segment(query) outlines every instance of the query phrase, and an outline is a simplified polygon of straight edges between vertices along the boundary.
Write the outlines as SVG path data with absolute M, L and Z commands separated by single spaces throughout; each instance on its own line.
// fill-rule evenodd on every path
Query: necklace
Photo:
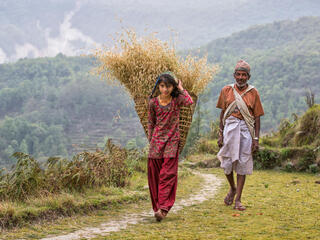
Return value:
M 158 98 L 159 99 L 160 105 L 164 106 L 168 105 L 171 101 L 172 100 L 172 96 L 170 96 L 170 99 L 166 100 L 161 99 L 160 94 Z

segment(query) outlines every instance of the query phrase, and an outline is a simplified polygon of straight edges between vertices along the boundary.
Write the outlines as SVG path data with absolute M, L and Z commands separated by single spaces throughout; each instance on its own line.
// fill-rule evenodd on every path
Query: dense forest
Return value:
M 40 159 L 45 156 L 59 155 L 67 156 L 83 149 L 91 149 L 103 144 L 106 137 L 116 138 L 122 144 L 127 144 L 128 138 L 137 138 L 137 142 L 140 147 L 145 144 L 142 139 L 143 133 L 142 129 L 139 125 L 130 99 L 119 86 L 111 86 L 90 73 L 94 65 L 94 60 L 88 57 L 66 57 L 61 54 L 54 58 L 23 59 L 13 64 L 6 64 L 0 65 L 0 115 L 1 119 L 0 126 L 0 154 L 1 162 L 5 164 L 11 161 L 9 157 L 14 151 L 21 151 L 32 155 Z
M 110 137 L 127 147 L 143 147 L 146 142 L 143 131 L 140 125 L 131 100 L 124 90 L 119 86 L 108 84 L 92 74 L 91 70 L 95 65 L 95 60 L 90 57 L 68 57 L 60 54 L 53 58 L 22 59 L 13 64 L 0 64 L 0 164 L 7 165 L 13 161 L 9 156 L 16 151 L 20 151 L 30 154 L 39 160 L 52 155 L 69 156 L 81 150 L 94 148 L 103 145 L 106 138 Z M 284 21 L 262 26 L 258 26 L 234 34 L 229 37 L 216 40 L 196 51 L 191 50 L 192 54 L 207 54 L 210 62 L 220 65 L 220 72 L 202 95 L 195 114 L 193 128 L 190 133 L 191 140 L 198 134 L 197 130 L 199 125 L 201 134 L 208 132 L 210 125 L 218 116 L 219 112 L 215 107 L 217 98 L 221 89 L 225 85 L 233 82 L 233 69 L 236 62 L 239 58 L 244 58 L 252 65 L 252 76 L 250 83 L 258 88 L 266 114 L 262 120 L 262 130 L 266 132 L 277 128 L 282 118 L 290 118 L 292 113 L 300 113 L 308 109 L 305 100 L 305 92 L 310 88 L 316 95 L 316 102 L 319 102 L 320 74 L 318 67 L 320 63 L 320 17 L 310 17 L 294 21 Z

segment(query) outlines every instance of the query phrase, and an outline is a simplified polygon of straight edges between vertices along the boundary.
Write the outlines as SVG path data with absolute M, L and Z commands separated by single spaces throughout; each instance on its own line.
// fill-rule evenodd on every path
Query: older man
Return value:
M 218 142 L 219 147 L 221 148 L 218 154 L 218 158 L 221 162 L 221 166 L 224 170 L 226 176 L 230 186 L 230 190 L 224 200 L 226 205 L 232 205 L 235 197 L 235 204 L 234 209 L 242 211 L 246 209 L 241 203 L 241 197 L 246 175 L 252 174 L 253 168 L 252 152 L 258 150 L 259 146 L 260 118 L 264 113 L 259 94 L 255 88 L 247 83 L 250 78 L 250 65 L 243 60 L 237 62 L 234 73 L 235 83 L 226 86 L 222 89 L 216 107 L 222 109 L 220 116 L 220 136 Z M 237 174 L 237 186 L 235 183 L 233 175 L 234 170 Z

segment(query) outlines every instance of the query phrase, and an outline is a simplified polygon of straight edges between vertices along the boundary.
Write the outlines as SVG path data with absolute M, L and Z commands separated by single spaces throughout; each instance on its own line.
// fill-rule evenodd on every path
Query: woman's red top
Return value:
M 178 149 L 180 137 L 179 130 L 179 126 L 180 106 L 188 106 L 194 103 L 191 97 L 188 92 L 184 89 L 181 94 L 177 97 L 172 99 L 168 105 L 164 106 L 160 105 L 159 101 L 157 97 L 152 98 L 149 103 L 148 126 L 148 130 L 149 134 L 148 139 L 150 143 L 149 158 L 157 159 L 164 158 L 172 158 L 176 157 Z

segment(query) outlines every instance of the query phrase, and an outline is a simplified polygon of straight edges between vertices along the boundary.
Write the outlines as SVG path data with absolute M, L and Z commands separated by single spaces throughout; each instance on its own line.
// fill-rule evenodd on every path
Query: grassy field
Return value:
M 112 188 L 105 188 L 105 192 L 108 189 L 110 194 L 104 196 L 101 191 L 89 191 L 81 196 L 81 194 L 69 196 L 75 201 L 81 202 L 83 206 L 87 202 L 95 200 L 99 204 L 106 202 L 108 203 L 104 207 L 84 213 L 85 212 L 73 213 L 71 217 L 60 216 L 52 218 L 52 220 L 47 220 L 31 224 L 26 224 L 22 227 L 9 230 L 1 231 L 0 239 L 40 239 L 50 235 L 58 235 L 70 233 L 81 228 L 98 226 L 102 223 L 112 220 L 116 220 L 129 213 L 141 212 L 147 210 L 151 210 L 151 203 L 149 199 L 149 193 L 147 185 L 147 178 L 146 173 L 137 172 L 131 179 L 131 184 L 127 187 L 123 189 Z M 197 191 L 197 187 L 201 184 L 201 179 L 198 175 L 193 175 L 189 169 L 180 166 L 179 175 L 180 176 L 177 200 L 188 197 L 192 192 Z M 42 199 L 42 201 L 42 205 L 48 203 Z M 150 216 L 150 221 L 154 221 L 154 217 Z M 60 203 L 64 199 L 59 198 L 58 197 Z M 19 209 L 23 209 L 20 205 Z
M 171 215 L 161 223 L 151 222 L 146 225 L 135 225 L 123 231 L 112 234 L 106 237 L 98 237 L 94 239 L 320 239 L 320 217 L 319 213 L 320 205 L 320 185 L 315 183 L 320 177 L 315 175 L 299 173 L 290 173 L 274 171 L 255 171 L 253 175 L 248 177 L 243 196 L 243 203 L 247 206 L 247 210 L 243 212 L 233 210 L 232 207 L 228 207 L 223 204 L 223 199 L 228 189 L 226 183 L 221 189 L 218 194 L 213 200 L 207 201 L 202 204 L 186 208 L 176 214 Z M 213 173 L 223 177 L 220 169 L 211 169 L 206 172 Z
M 81 192 L 74 191 L 64 192 L 60 194 L 51 194 L 47 196 L 33 197 L 24 202 L 14 201 L 0 201 L 0 221 L 1 227 L 6 228 L 19 227 L 41 221 L 54 220 L 61 217 L 71 216 L 75 214 L 87 214 L 96 209 L 106 209 L 110 208 L 114 205 L 134 202 L 148 198 L 148 195 L 146 191 L 142 191 L 145 186 L 145 181 L 140 180 L 144 178 L 143 173 L 138 172 L 131 177 L 131 184 L 124 188 L 109 187 L 103 186 L 90 189 L 88 188 Z
M 228 187 L 225 181 L 214 199 L 195 205 L 187 207 L 176 213 L 172 213 L 161 223 L 156 222 L 152 216 L 141 223 L 129 226 L 127 229 L 104 236 L 98 236 L 93 239 L 320 239 L 320 217 L 319 213 L 320 185 L 314 182 L 320 180 L 320 175 L 301 173 L 290 173 L 279 171 L 254 171 L 253 176 L 248 176 L 242 199 L 243 204 L 248 208 L 243 212 L 236 211 L 222 203 Z M 87 216 L 77 216 L 59 219 L 53 223 L 32 225 L 11 231 L 2 233 L 1 239 L 37 239 L 54 234 L 61 235 L 82 228 L 90 226 L 97 226 L 104 222 L 118 218 L 129 213 L 141 212 L 151 207 L 148 199 L 131 203 L 114 205 L 108 209 L 96 211 Z M 201 180 L 196 176 L 181 172 L 183 176 L 179 182 L 177 199 L 186 198 L 201 187 Z M 208 169 L 199 169 L 205 173 L 212 173 L 224 179 L 222 170 L 212 168 Z M 142 192 L 148 190 L 142 188 L 146 183 L 146 178 L 141 177 L 134 182 L 141 184 Z

